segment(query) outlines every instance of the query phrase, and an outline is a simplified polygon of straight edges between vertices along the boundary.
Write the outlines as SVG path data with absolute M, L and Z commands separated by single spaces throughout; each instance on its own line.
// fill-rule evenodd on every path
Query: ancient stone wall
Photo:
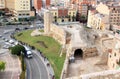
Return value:
M 83 58 L 86 58 L 96 56 L 98 55 L 98 51 L 96 47 L 92 47 L 90 48 L 86 48 L 83 52 Z
M 52 23 L 50 26 L 51 26 L 50 31 L 50 36 L 57 40 L 60 44 L 64 45 L 66 42 L 66 35 L 65 31 L 61 28 L 57 26 L 57 25 Z

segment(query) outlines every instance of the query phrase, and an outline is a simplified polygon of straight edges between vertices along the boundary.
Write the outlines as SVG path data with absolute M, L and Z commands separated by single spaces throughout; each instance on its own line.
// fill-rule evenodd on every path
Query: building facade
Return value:
M 78 10 L 79 15 L 85 15 L 86 16 L 88 12 L 89 6 L 96 5 L 96 0 L 71 0 L 71 3 L 76 5 L 76 6 Z
M 110 24 L 112 25 L 116 25 L 120 26 L 120 5 L 116 5 L 118 6 L 111 6 L 110 9 Z
M 0 0 L 0 10 L 3 9 L 5 9 L 5 0 Z
M 102 20 L 100 19 L 102 19 L 100 14 L 97 14 L 95 10 L 91 11 L 92 10 L 89 10 L 88 15 L 88 19 L 87 26 L 95 29 L 102 29 L 100 28 L 101 26 Z
M 37 11 L 41 10 L 42 4 L 42 0 L 34 0 L 34 6 L 36 10 Z
M 30 17 L 30 0 L 6 0 L 6 6 L 10 11 L 13 15 L 15 19 L 16 18 L 18 20 L 22 19 L 23 18 L 27 19 L 28 18 Z
M 76 9 L 68 8 L 60 7 L 54 8 L 56 7 L 52 8 L 49 8 L 49 10 L 52 14 L 54 19 L 53 18 L 53 22 L 69 22 L 76 21 L 76 13 L 77 13 Z

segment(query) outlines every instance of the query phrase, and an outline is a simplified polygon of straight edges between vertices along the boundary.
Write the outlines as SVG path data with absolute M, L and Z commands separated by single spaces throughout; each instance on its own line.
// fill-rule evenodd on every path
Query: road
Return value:
M 29 59 L 25 58 L 25 61 L 27 69 L 26 79 L 49 79 L 49 75 L 47 74 L 50 72 L 48 72 L 46 67 L 42 60 L 41 59 L 39 55 L 41 54 L 38 52 L 34 52 L 33 50 L 33 58 Z M 8 28 L 6 27 L 1 27 L 0 30 L 0 34 L 1 32 L 0 36 L 1 35 L 6 38 L 9 39 L 11 39 L 10 36 L 11 33 L 14 32 L 14 31 L 16 27 L 14 26 L 9 26 Z M 1 47 L 2 46 L 5 44 L 4 40 L 0 39 L 2 40 L 0 43 Z M 6 30 L 9 30 L 10 32 L 6 34 L 4 34 L 5 29 Z M 24 28 L 24 26 L 20 27 L 18 28 Z
M 39 53 L 35 53 L 34 51 L 33 56 L 33 58 L 29 59 L 25 58 L 25 61 L 27 65 L 27 79 L 50 79 L 48 77 L 48 73 L 44 64 L 41 59 L 39 55 Z

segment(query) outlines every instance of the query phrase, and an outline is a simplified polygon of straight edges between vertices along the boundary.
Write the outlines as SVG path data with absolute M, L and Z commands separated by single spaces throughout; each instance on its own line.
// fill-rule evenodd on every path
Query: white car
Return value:
M 9 31 L 5 31 L 2 33 L 6 34 L 10 32 Z
M 9 43 L 13 44 L 14 42 L 15 41 L 11 39 L 10 41 L 9 39 Z
M 5 45 L 4 44 L 3 49 L 7 49 L 11 46 L 8 45 Z
M 10 41 L 8 39 L 4 39 L 5 43 L 6 42 Z
M 0 39 L 2 36 L 3 35 L 0 35 Z

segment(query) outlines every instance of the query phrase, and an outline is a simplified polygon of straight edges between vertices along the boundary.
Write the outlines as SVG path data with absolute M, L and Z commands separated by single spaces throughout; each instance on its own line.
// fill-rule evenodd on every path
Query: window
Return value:
M 72 13 L 75 14 L 75 12 Z
M 115 65 L 113 63 L 113 69 Z
M 25 15 L 30 15 L 28 14 L 27 14 Z
M 55 11 L 55 16 L 57 14 Z
M 68 13 L 71 14 L 71 12 Z
M 110 57 L 111 59 L 111 54 Z
M 116 53 L 114 53 L 114 56 L 116 56 Z

